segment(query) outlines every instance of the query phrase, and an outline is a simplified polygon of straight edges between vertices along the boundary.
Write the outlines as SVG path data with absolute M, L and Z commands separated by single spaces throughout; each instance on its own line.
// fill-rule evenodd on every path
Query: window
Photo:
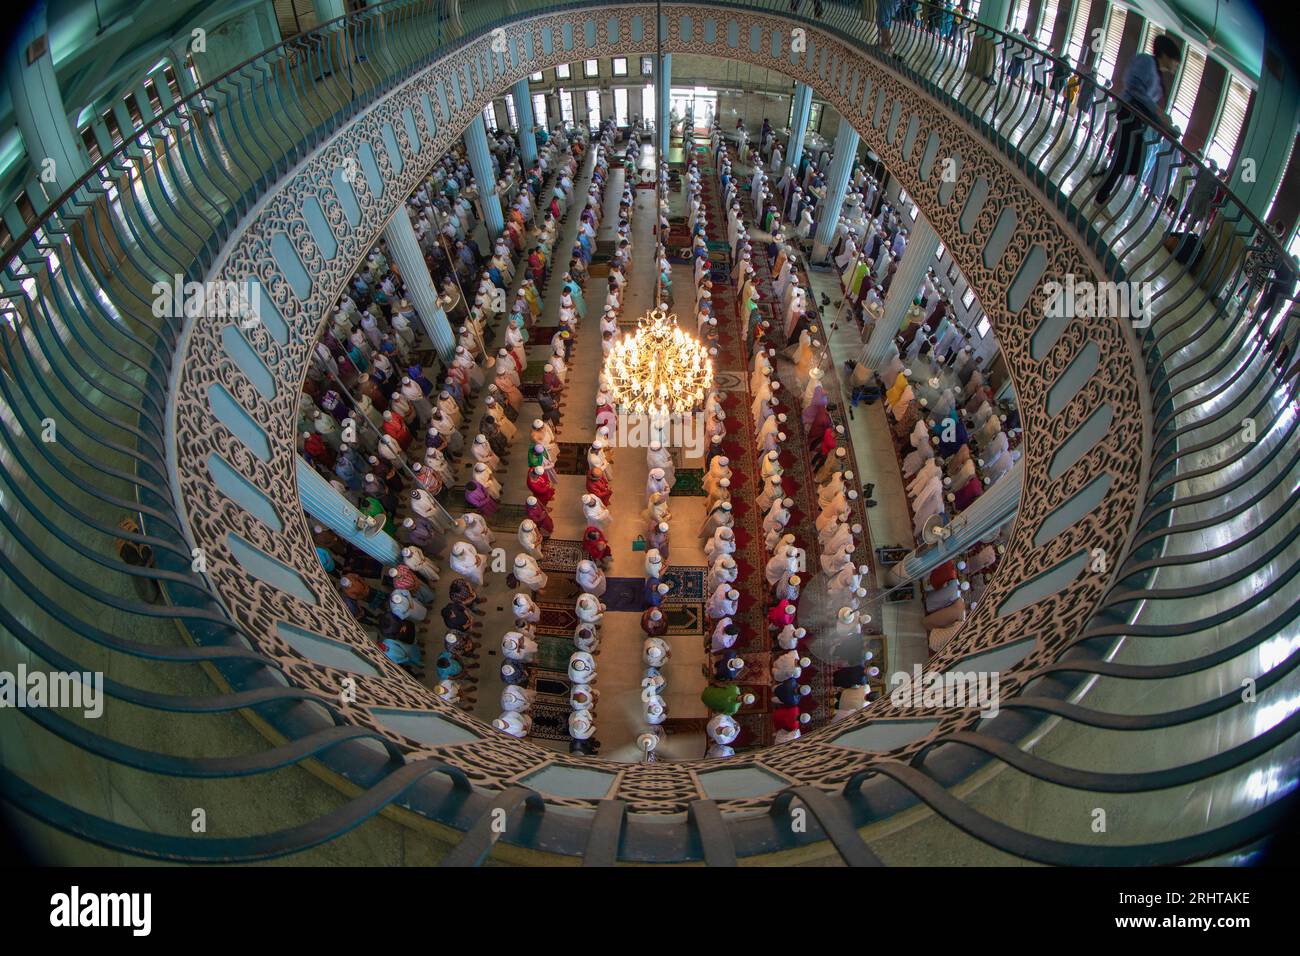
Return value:
M 815 131 L 819 131 L 822 116 L 823 104 L 814 102 L 810 105 L 808 130 Z
M 919 212 L 918 208 L 914 205 L 908 208 L 908 213 L 912 221 L 916 221 L 918 217 Z
M 642 76 L 648 76 L 653 75 L 653 58 L 649 56 L 642 56 L 640 59 L 640 68 Z
M 1100 64 L 1097 70 L 1098 79 L 1104 82 L 1112 79 L 1123 35 L 1127 12 L 1124 8 L 1113 6 L 1111 10 L 1104 38 Z
M 600 94 L 598 90 L 588 90 L 586 93 L 587 122 L 590 129 L 595 130 L 600 126 L 602 119 L 600 100 Z
M 560 64 L 555 67 L 556 78 L 559 79 L 567 80 L 571 78 L 571 68 L 569 64 Z
M 615 76 L 628 76 L 628 61 L 626 57 L 615 57 L 612 61 L 612 74 Z
M 1075 10 L 1068 40 L 1066 52 L 1072 63 L 1079 67 L 1083 64 L 1083 55 L 1087 38 L 1087 28 L 1092 0 L 1078 0 Z
M 1176 87 L 1170 114 L 1175 124 L 1185 132 L 1188 127 L 1193 106 L 1202 81 L 1206 60 L 1205 55 L 1198 50 L 1189 46 L 1186 50 L 1183 67 Z
M 1058 0 L 1045 0 L 1039 26 L 1036 36 L 1038 44 L 1046 48 L 1050 48 L 1052 38 L 1058 13 Z
M 92 128 L 88 126 L 81 131 L 82 140 L 92 165 L 97 164 L 103 158 Z
M 514 132 L 519 132 L 519 124 L 518 120 L 517 109 L 512 95 L 508 95 L 505 99 L 507 113 L 510 129 Z
M 971 289 L 967 288 L 963 293 L 961 299 L 964 308 L 969 309 L 975 300 L 975 295 Z
M 1142 45 L 1143 52 L 1150 53 L 1154 53 L 1154 43 L 1155 39 L 1166 32 L 1164 27 L 1149 20 L 1145 24 L 1145 34 Z
M 641 108 L 643 120 L 647 122 L 654 122 L 656 115 L 655 92 L 653 84 L 646 84 L 642 90 L 642 98 Z
M 991 326 L 986 315 L 981 314 L 976 327 L 978 334 L 981 339 L 985 338 L 991 330 Z
M 613 90 L 615 120 L 617 125 L 621 127 L 629 125 L 628 101 L 628 89 L 620 87 Z
M 538 93 L 533 95 L 532 101 L 535 123 L 544 128 L 549 128 L 548 114 L 545 94 Z
M 939 243 L 936 250 L 935 255 L 936 261 L 942 260 L 945 253 L 945 248 L 943 243 Z
M 154 115 L 156 116 L 162 112 L 162 102 L 155 84 L 152 78 L 145 80 L 144 88 Z
M 493 103 L 489 103 L 484 107 L 482 115 L 485 127 L 489 132 L 497 129 L 497 125 L 495 113 L 495 107 Z
M 176 74 L 172 66 L 164 66 L 163 73 L 167 87 L 171 93 L 174 101 L 180 100 L 183 94 L 179 85 Z
M 1229 166 L 1235 153 L 1242 130 L 1251 94 L 1249 88 L 1235 77 L 1231 77 L 1230 82 L 1223 98 L 1214 132 L 1207 155 L 1222 168 Z
M 1016 0 L 1016 6 L 1010 22 L 1012 30 L 1019 31 L 1023 31 L 1028 21 L 1029 9 L 1030 4 L 1029 0 Z
M 574 124 L 574 113 L 571 92 L 563 88 L 560 88 L 558 94 L 562 119 L 565 124 L 570 125 Z
M 599 74 L 597 59 L 586 59 L 584 62 L 584 76 L 589 78 L 592 77 L 597 77 Z
M 542 82 L 543 78 L 543 73 L 540 71 L 530 74 L 529 77 L 530 82 Z

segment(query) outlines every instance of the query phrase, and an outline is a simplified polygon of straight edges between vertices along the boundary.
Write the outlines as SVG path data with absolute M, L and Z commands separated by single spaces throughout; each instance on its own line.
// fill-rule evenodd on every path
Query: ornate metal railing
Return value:
M 97 725 L 31 707 L 2 792 L 22 813 L 103 847 L 143 856 L 192 861 L 256 860 L 303 851 L 345 833 L 387 806 L 408 807 L 466 834 L 450 862 L 478 862 L 491 850 L 493 810 L 513 815 L 507 842 L 590 858 L 718 861 L 801 845 L 784 821 L 797 797 L 847 862 L 875 862 L 855 828 L 917 801 L 984 843 L 1023 858 L 1052 863 L 1180 863 L 1217 856 L 1257 844 L 1293 806 L 1296 719 L 1285 692 L 1294 685 L 1296 593 L 1296 322 L 1290 285 L 1262 319 L 1246 253 L 1281 255 L 1275 240 L 1225 186 L 1199 239 L 1165 246 L 1166 200 L 1126 181 L 1110 206 L 1124 206 L 1110 223 L 1098 216 L 1091 177 L 1124 107 L 1105 89 L 1084 112 L 1063 101 L 1074 70 L 1054 57 L 990 27 L 921 4 L 915 20 L 896 19 L 889 58 L 874 48 L 879 34 L 856 5 L 770 2 L 699 4 L 699 9 L 765 11 L 864 48 L 979 133 L 1078 230 L 1112 278 L 1153 284 L 1155 317 L 1133 337 L 1148 388 L 1152 444 L 1145 498 L 1126 553 L 1101 556 L 1119 567 L 1099 613 L 987 731 L 940 734 L 909 762 L 882 760 L 848 782 L 839 800 L 815 788 L 791 787 L 774 798 L 767 816 L 723 816 L 711 800 L 695 800 L 680 827 L 638 824 L 618 800 L 604 800 L 590 819 L 551 814 L 527 787 L 480 793 L 462 771 L 433 760 L 410 762 L 386 738 L 346 723 L 337 703 L 292 687 L 229 619 L 191 557 L 169 462 L 168 398 L 184 317 L 153 314 L 153 283 L 176 274 L 201 281 L 243 219 L 272 185 L 350 120 L 446 50 L 524 15 L 606 4 L 444 3 L 390 0 L 275 46 L 164 110 L 66 192 L 5 252 L 3 286 L 10 304 L 1 383 L 0 492 L 5 497 L 0 616 L 9 649 L 60 671 L 105 671 L 111 706 Z M 200 782 L 253 777 L 273 788 L 275 771 L 316 759 L 362 791 L 342 806 L 301 823 L 271 799 L 272 832 L 229 838 L 161 835 L 118 823 L 102 796 L 44 772 L 46 755 L 166 776 L 183 806 L 231 799 Z M 1235 800 L 1215 801 L 1211 826 L 1163 841 L 1148 806 L 1139 841 L 1071 843 L 1066 822 L 1052 837 L 1005 824 L 979 788 L 960 801 L 946 787 L 991 764 L 1033 779 L 1031 793 L 1092 809 L 1106 794 L 1194 802 L 1205 788 L 1229 786 Z M 1163 132 L 1149 141 L 1181 207 L 1205 167 Z M 203 729 L 197 758 L 147 748 L 164 714 Z M 214 757 L 241 728 L 236 712 L 263 720 L 284 742 L 247 755 Z M 1118 737 L 1148 741 L 1137 771 L 1103 759 Z M 1015 743 L 1031 735 L 1052 734 L 1053 760 Z M 124 560 L 121 543 L 151 551 L 144 566 Z M 1019 60 L 1024 83 L 1001 79 L 1002 64 Z M 1146 696 L 1165 711 L 1140 712 Z

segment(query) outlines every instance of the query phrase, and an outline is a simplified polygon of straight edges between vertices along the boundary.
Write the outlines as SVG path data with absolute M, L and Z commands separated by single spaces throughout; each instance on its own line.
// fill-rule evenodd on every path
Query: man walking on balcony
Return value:
M 1145 126 L 1163 127 L 1164 105 L 1167 97 L 1169 78 L 1173 77 L 1181 57 L 1178 44 L 1165 33 L 1155 38 L 1152 54 L 1139 54 L 1133 57 L 1125 71 L 1117 113 L 1118 125 L 1115 135 L 1112 164 L 1108 172 L 1093 174 L 1105 177 L 1095 197 L 1098 204 L 1105 207 L 1116 186 L 1123 177 L 1140 175 L 1144 151 Z

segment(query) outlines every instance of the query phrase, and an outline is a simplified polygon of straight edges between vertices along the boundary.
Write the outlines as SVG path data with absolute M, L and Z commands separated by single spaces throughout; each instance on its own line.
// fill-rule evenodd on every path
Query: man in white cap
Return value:
M 484 581 L 484 571 L 488 563 L 487 557 L 479 553 L 469 542 L 457 542 L 452 548 L 449 559 L 449 564 L 452 570 L 464 577 L 476 588 L 481 587 Z
M 526 631 L 516 630 L 510 630 L 503 635 L 501 641 L 502 656 L 509 660 L 519 662 L 528 662 L 535 659 L 538 649 L 536 641 L 531 638 Z
M 517 539 L 520 546 L 527 555 L 539 561 L 543 558 L 543 549 L 544 539 L 535 522 L 530 519 L 526 518 L 521 521 L 517 533 Z
M 657 579 L 661 578 L 665 566 L 663 558 L 660 552 L 656 549 L 649 549 L 646 553 L 644 564 L 644 574 L 647 579 Z
M 528 624 L 535 624 L 540 618 L 540 609 L 529 595 L 519 591 L 512 597 L 512 611 L 517 622 Z
M 532 704 L 536 696 L 535 690 L 516 685 L 506 685 L 502 691 L 500 700 L 502 711 L 526 712 L 531 709 Z
M 593 561 L 584 559 L 578 563 L 575 573 L 575 581 L 582 591 L 593 595 L 599 598 L 605 593 L 607 586 L 606 576 Z
M 656 467 L 649 471 L 646 484 L 646 495 L 648 500 L 656 495 L 669 495 L 672 489 L 667 480 L 665 471 L 661 468 Z
M 590 708 L 571 711 L 568 720 L 568 731 L 571 739 L 570 753 L 586 755 L 593 755 L 598 753 L 600 744 L 594 737 L 595 731 L 595 725 Z
M 706 724 L 706 734 L 712 742 L 705 756 L 712 757 L 727 757 L 734 756 L 734 750 L 730 745 L 738 738 L 741 729 L 737 721 L 729 715 L 719 713 L 712 716 Z
M 598 497 L 592 494 L 583 494 L 582 503 L 584 518 L 588 526 L 594 526 L 604 530 L 610 519 L 610 511 Z
M 426 556 L 423 550 L 413 545 L 409 545 L 401 549 L 402 564 L 408 567 L 429 585 L 436 584 L 440 577 L 437 565 Z
M 772 678 L 774 682 L 782 682 L 793 677 L 798 678 L 804 668 L 811 666 L 811 660 L 806 657 L 800 657 L 797 651 L 790 650 L 774 658 L 771 665 Z
M 535 559 L 525 554 L 520 554 L 515 557 L 513 564 L 513 572 L 514 576 L 521 586 L 527 588 L 534 594 L 543 590 L 547 585 L 548 577 L 541 569 Z
M 579 595 L 575 603 L 575 615 L 580 622 L 594 626 L 600 624 L 605 607 L 599 600 L 598 596 L 587 591 Z
M 722 526 L 715 529 L 712 537 L 704 544 L 705 557 L 711 562 L 722 556 L 734 554 L 736 549 L 735 533 L 734 528 Z
M 496 729 L 513 737 L 524 738 L 531 732 L 532 720 L 530 714 L 513 711 L 505 711 L 493 721 L 493 725 Z
M 716 530 L 721 527 L 734 527 L 734 517 L 732 511 L 732 503 L 728 501 L 722 501 L 708 512 L 701 525 L 697 534 L 698 538 L 702 541 L 711 538 Z
M 576 651 L 570 657 L 567 672 L 568 680 L 574 684 L 586 684 L 594 682 L 596 675 L 596 668 L 594 659 L 590 652 Z
M 716 590 L 719 585 L 726 584 L 730 585 L 735 582 L 738 576 L 738 566 L 734 558 L 730 555 L 720 555 L 711 565 L 706 577 L 706 588 L 710 593 Z
M 728 585 L 723 584 L 713 591 L 706 604 L 706 615 L 713 620 L 725 617 L 733 617 L 737 612 L 740 593 Z
M 467 512 L 456 520 L 457 529 L 463 538 L 475 547 L 480 554 L 489 555 L 495 545 L 495 536 L 487 524 L 483 516 L 476 512 Z

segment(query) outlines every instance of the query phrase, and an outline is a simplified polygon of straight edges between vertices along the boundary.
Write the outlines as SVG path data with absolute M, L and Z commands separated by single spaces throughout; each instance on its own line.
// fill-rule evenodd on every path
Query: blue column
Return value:
M 862 357 L 862 363 L 878 371 L 890 356 L 890 348 L 908 310 L 912 304 L 938 249 L 939 237 L 924 217 L 919 215 L 912 227 L 900 262 L 884 301 L 884 311 L 879 321 L 875 324 Z
M 812 101 L 812 88 L 800 82 L 796 84 L 793 96 L 793 115 L 787 149 L 785 163 L 797 171 L 804 144 L 805 137 L 810 118 Z
M 671 69 L 671 54 L 664 54 L 658 64 L 658 78 L 659 86 L 657 90 L 656 121 L 658 148 L 658 161 L 668 162 L 670 137 Z
M 394 539 L 380 528 L 372 531 L 358 530 L 358 519 L 369 520 L 299 455 L 296 459 L 297 479 L 301 503 L 305 511 L 340 537 L 384 564 L 395 565 L 400 561 L 400 547 Z
M 70 189 L 89 167 L 64 105 L 48 47 L 34 62 L 28 63 L 27 51 L 34 40 L 47 34 L 46 5 L 42 2 L 28 17 L 15 36 L 11 53 L 5 65 L 6 82 L 13 105 L 15 122 L 19 129 L 35 178 L 42 182 L 46 193 L 53 199 Z M 38 194 L 31 197 L 37 206 L 45 205 Z
M 817 225 L 811 262 L 822 262 L 826 259 L 842 207 L 855 158 L 859 140 L 858 133 L 846 119 L 841 118 L 834 146 L 832 162 L 827 179 L 826 196 L 817 213 Z
M 426 332 L 444 361 L 450 361 L 455 349 L 455 337 L 440 302 L 440 297 L 434 286 L 404 203 L 394 215 L 385 229 L 384 235 L 389 253 L 404 281 L 409 294 Z
M 1022 458 L 1005 474 L 990 486 L 964 511 L 952 519 L 945 527 L 949 537 L 934 545 L 923 545 L 909 554 L 900 562 L 888 570 L 887 577 L 891 584 L 900 584 L 918 579 L 940 565 L 965 551 L 978 542 L 989 537 L 1016 514 L 1022 494 L 1024 463 Z
M 519 129 L 520 150 L 525 172 L 537 161 L 537 152 L 535 125 L 528 79 L 524 78 L 514 84 L 510 94 L 513 98 Z
M 1263 61 L 1249 123 L 1243 136 L 1230 187 L 1256 217 L 1264 222 L 1271 201 L 1284 173 L 1295 139 L 1295 130 L 1300 118 L 1300 84 L 1275 31 L 1265 31 Z
M 504 217 L 496 189 L 497 181 L 487 141 L 487 136 L 482 114 L 476 115 L 467 128 L 464 137 L 472 170 L 478 187 L 485 222 L 490 238 L 494 240 L 502 235 L 504 228 Z

